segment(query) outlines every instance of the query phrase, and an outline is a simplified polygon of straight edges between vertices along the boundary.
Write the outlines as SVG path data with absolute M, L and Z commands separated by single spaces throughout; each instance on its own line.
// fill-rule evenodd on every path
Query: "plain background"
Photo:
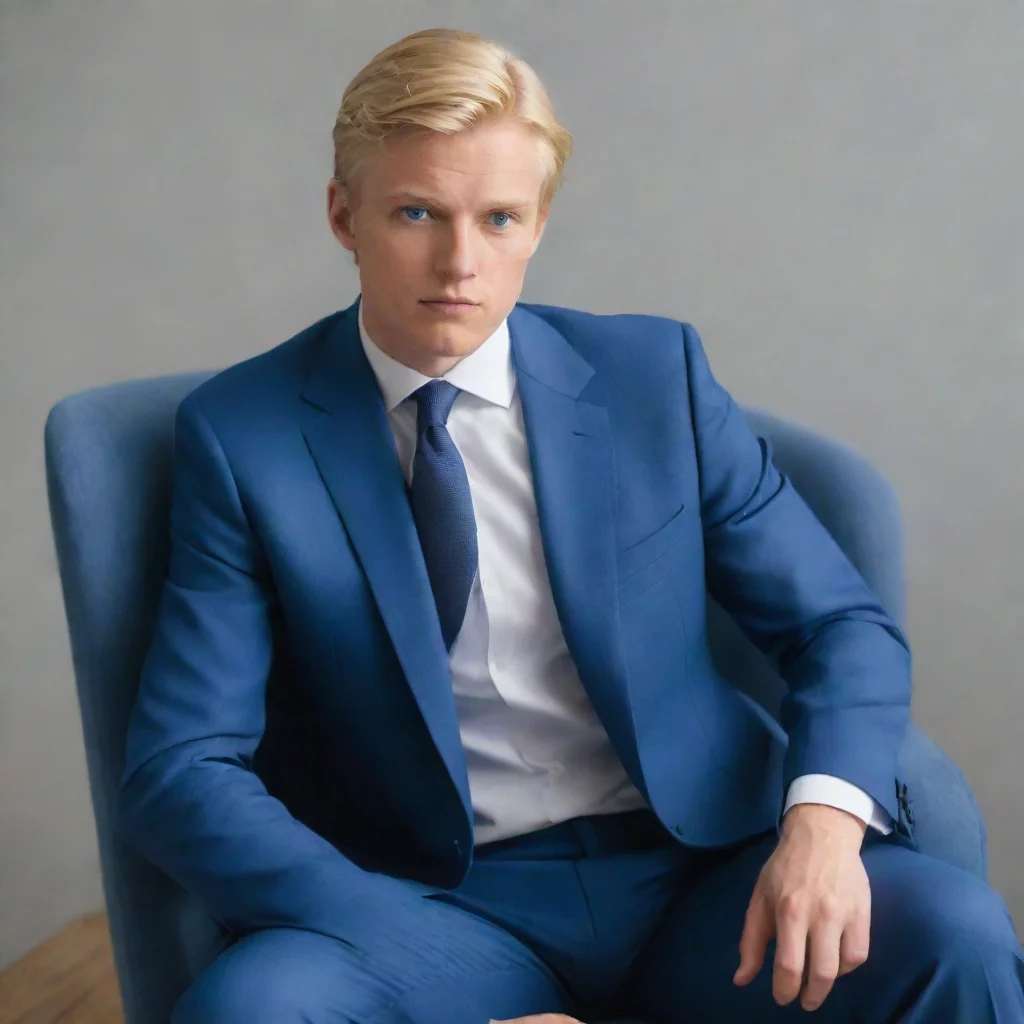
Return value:
M 354 299 L 359 286 L 349 257 L 328 233 L 324 194 L 331 163 L 330 131 L 345 84 L 374 53 L 411 31 L 438 26 L 463 27 L 501 40 L 537 67 L 577 145 L 546 236 L 530 268 L 524 298 L 604 312 L 651 312 L 694 322 L 720 379 L 743 401 L 764 405 L 851 442 L 885 470 L 902 498 L 909 533 L 910 633 L 916 656 L 915 718 L 961 763 L 987 814 L 994 880 L 1024 924 L 1022 768 L 1024 557 L 1021 544 L 1024 347 L 1024 8 L 1014 0 L 729 0 L 340 3 L 329 0 L 148 0 L 0 0 L 0 891 L 0 967 L 102 899 L 76 700 L 45 497 L 41 436 L 46 412 L 64 394 L 120 379 L 225 365 L 272 346 Z

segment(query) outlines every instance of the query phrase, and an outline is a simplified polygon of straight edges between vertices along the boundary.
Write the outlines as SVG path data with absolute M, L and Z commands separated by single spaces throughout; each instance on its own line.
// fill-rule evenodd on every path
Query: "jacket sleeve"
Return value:
M 909 719 L 911 689 L 909 648 L 905 638 L 837 544 L 772 461 L 768 443 L 752 433 L 741 410 L 713 376 L 697 332 L 683 324 L 689 395 L 696 440 L 708 590 L 777 668 L 789 687 L 781 708 L 781 723 L 789 738 L 783 777 L 784 793 L 799 776 L 821 774 L 844 779 L 873 797 L 895 820 L 897 813 L 896 791 L 897 757 Z
M 238 932 L 273 926 L 292 926 L 336 936 L 347 915 L 379 905 L 381 899 L 418 900 L 416 885 L 362 870 L 273 798 L 251 767 L 265 727 L 264 701 L 272 654 L 271 614 L 275 598 L 224 454 L 212 428 L 188 398 L 177 414 L 174 493 L 171 514 L 171 553 L 153 638 L 129 723 L 125 768 L 118 793 L 117 824 L 125 841 L 199 898 L 210 914 Z

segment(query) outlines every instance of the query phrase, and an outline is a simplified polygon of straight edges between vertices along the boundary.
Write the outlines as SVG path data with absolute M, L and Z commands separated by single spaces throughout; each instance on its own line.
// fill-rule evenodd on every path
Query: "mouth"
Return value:
M 478 304 L 460 299 L 450 299 L 443 298 L 439 299 L 420 300 L 420 304 L 434 312 L 449 315 L 466 314 L 477 308 Z

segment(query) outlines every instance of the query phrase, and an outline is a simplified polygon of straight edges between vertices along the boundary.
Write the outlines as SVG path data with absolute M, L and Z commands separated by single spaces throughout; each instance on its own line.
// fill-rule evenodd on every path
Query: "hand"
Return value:
M 540 1014 L 501 1021 L 493 1020 L 489 1021 L 488 1024 L 583 1024 L 575 1018 L 560 1014 Z
M 777 939 L 773 977 L 773 994 L 777 1004 L 788 1005 L 799 995 L 804 1010 L 817 1010 L 831 990 L 835 979 L 859 967 L 868 957 L 870 922 L 870 884 L 859 853 L 866 825 L 848 812 L 824 805 L 798 804 L 786 814 L 778 846 L 762 870 L 749 905 L 740 944 L 741 961 L 733 981 L 740 986 L 750 983 L 763 965 L 766 946 L 773 936 Z

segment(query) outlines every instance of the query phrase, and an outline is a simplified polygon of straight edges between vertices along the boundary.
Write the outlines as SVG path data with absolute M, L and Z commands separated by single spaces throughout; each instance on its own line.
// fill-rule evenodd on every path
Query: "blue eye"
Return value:
M 430 215 L 426 208 L 418 206 L 405 206 L 400 208 L 399 213 L 411 222 L 416 223 L 424 222 L 426 216 Z M 506 212 L 496 212 L 488 216 L 493 217 L 504 218 L 504 222 L 493 225 L 501 230 L 507 229 L 516 218 L 511 214 Z

